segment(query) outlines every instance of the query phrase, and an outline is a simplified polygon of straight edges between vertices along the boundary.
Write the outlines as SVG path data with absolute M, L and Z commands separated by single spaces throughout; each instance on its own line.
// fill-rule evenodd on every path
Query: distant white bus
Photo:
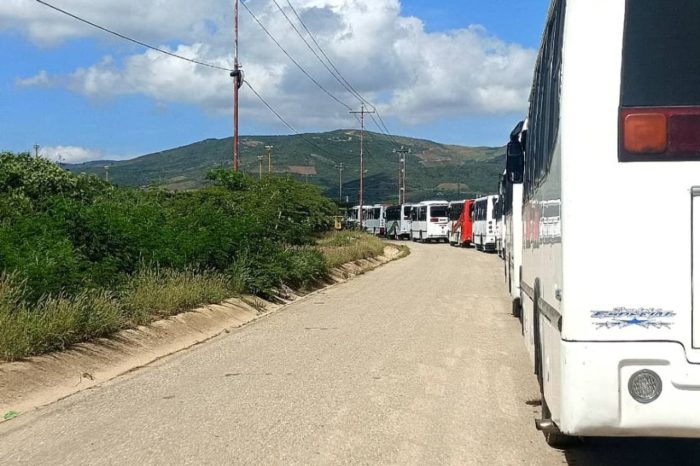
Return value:
M 545 27 L 530 99 L 527 138 L 524 154 L 523 248 L 521 294 L 524 336 L 542 391 L 542 415 L 537 424 L 551 444 L 563 444 L 575 436 L 700 437 L 700 0 L 553 0 Z M 671 242 L 658 240 L 670 218 L 673 226 Z M 509 173 L 517 176 L 516 161 L 519 155 L 508 158 Z
M 411 238 L 416 241 L 447 241 L 448 235 L 448 201 L 425 201 L 415 205 L 412 209 Z
M 384 235 L 386 230 L 385 231 L 386 221 L 385 216 L 386 210 L 386 206 L 378 204 L 368 207 L 364 223 L 364 229 L 368 232 L 377 235 Z
M 405 238 L 410 238 L 411 234 L 411 209 L 414 204 L 405 204 L 398 206 L 391 206 L 386 209 L 386 236 L 397 240 Z
M 496 224 L 497 204 L 499 197 L 498 195 L 489 195 L 475 200 L 474 206 L 473 233 L 473 241 L 474 245 L 478 250 L 485 251 L 496 251 L 498 232 Z
M 350 211 L 350 215 L 348 219 L 348 223 L 359 229 L 360 218 L 359 220 L 359 206 L 354 206 Z M 369 211 L 374 207 L 365 205 L 363 207 L 363 225 L 366 221 L 369 213 Z

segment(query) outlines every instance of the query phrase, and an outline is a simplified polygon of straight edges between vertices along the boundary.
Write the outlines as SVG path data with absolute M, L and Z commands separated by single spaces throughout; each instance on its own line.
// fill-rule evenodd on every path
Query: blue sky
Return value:
M 548 6 L 547 0 L 525 2 L 510 0 L 401 0 L 399 13 L 393 0 L 291 0 L 343 75 L 380 108 L 390 129 L 397 134 L 465 145 L 500 145 L 524 112 L 534 59 Z M 230 83 L 222 73 L 198 69 L 166 57 L 146 54 L 140 47 L 114 39 L 27 0 L 7 0 L 11 3 L 0 7 L 0 46 L 5 60 L 0 72 L 0 150 L 24 151 L 39 143 L 52 157 L 61 152 L 63 160 L 132 157 L 213 137 L 231 136 Z M 143 40 L 177 49 L 182 54 L 226 65 L 230 59 L 229 1 L 203 0 L 195 8 L 186 0 L 171 0 L 173 8 L 165 12 L 149 7 L 149 0 L 103 0 L 100 6 L 87 6 L 79 0 L 53 0 L 56 5 Z M 296 129 L 304 133 L 354 126 L 345 109 L 339 108 L 301 74 L 242 11 L 241 55 L 249 80 Z M 249 0 L 248 5 L 308 71 L 343 100 L 355 107 L 354 103 L 315 60 L 269 0 Z M 277 134 L 290 132 L 248 93 L 242 97 L 241 134 Z M 356 7 L 368 1 L 366 9 Z

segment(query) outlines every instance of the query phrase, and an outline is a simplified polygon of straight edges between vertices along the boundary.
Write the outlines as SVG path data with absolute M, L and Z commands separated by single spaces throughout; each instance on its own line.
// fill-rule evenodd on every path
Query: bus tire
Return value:
M 520 318 L 521 314 L 521 307 L 520 298 L 516 298 L 512 300 L 512 316 L 518 318 Z
M 581 438 L 564 434 L 559 431 L 558 427 L 554 426 L 554 429 L 543 433 L 547 445 L 553 448 L 561 449 L 565 449 L 569 447 L 575 446 L 581 443 Z M 551 412 L 542 394 L 541 407 L 542 419 L 551 419 Z

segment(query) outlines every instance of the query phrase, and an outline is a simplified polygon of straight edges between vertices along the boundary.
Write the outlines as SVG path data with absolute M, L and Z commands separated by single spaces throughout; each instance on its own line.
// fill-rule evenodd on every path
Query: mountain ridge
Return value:
M 395 202 L 398 196 L 398 180 L 399 170 L 398 155 L 392 151 L 403 146 L 411 152 L 407 156 L 407 199 L 413 202 L 437 196 L 449 198 L 474 196 L 495 191 L 498 177 L 505 164 L 505 147 L 469 147 L 401 136 L 391 136 L 365 131 L 365 181 L 367 202 Z M 353 203 L 359 190 L 359 130 L 342 129 L 321 133 L 305 133 L 298 135 L 244 136 L 240 138 L 241 170 L 256 176 L 260 170 L 258 156 L 262 156 L 263 173 L 267 173 L 267 158 L 265 146 L 273 144 L 272 169 L 274 175 L 288 175 L 319 186 L 330 198 L 339 199 L 339 163 L 343 164 L 343 197 Z M 157 185 L 172 190 L 196 189 L 207 185 L 206 175 L 212 168 L 230 167 L 232 156 L 232 137 L 220 139 L 212 138 L 126 160 L 102 160 L 63 165 L 68 170 L 106 176 L 117 185 L 140 187 Z

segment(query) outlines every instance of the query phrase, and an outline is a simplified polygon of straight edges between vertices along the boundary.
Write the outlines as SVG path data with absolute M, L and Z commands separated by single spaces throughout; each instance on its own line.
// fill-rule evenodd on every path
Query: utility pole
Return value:
M 104 166 L 105 172 L 105 181 L 108 182 L 109 182 L 109 166 L 107 165 Z
M 263 155 L 259 155 L 258 157 L 259 165 L 259 179 L 262 179 L 262 165 L 264 157 Z
M 272 157 L 272 151 L 274 147 L 273 145 L 266 145 L 265 148 L 267 149 L 268 161 L 268 175 L 271 175 L 272 171 L 271 159 Z
M 40 146 L 38 144 L 34 144 L 33 146 L 35 153 L 35 157 L 38 158 L 39 154 L 39 150 Z
M 405 149 L 403 145 L 401 148 L 397 150 L 394 150 L 394 152 L 399 154 L 399 163 L 400 167 L 399 176 L 399 205 L 405 204 L 406 198 L 406 155 L 410 153 L 410 149 Z
M 234 98 L 234 128 L 233 151 L 233 166 L 235 172 L 239 171 L 239 90 L 243 83 L 243 75 L 239 61 L 239 0 L 234 0 L 234 69 L 229 75 L 234 78 L 233 84 Z
M 364 142 L 363 144 L 364 136 L 364 118 L 365 114 L 372 114 L 376 112 L 374 110 L 370 111 L 366 110 L 363 102 L 360 111 L 351 111 L 350 114 L 360 114 L 361 131 L 360 136 L 360 171 L 359 202 L 359 209 L 358 213 L 359 219 L 359 224 L 361 231 L 363 228 L 363 219 L 364 185 Z
M 339 172 L 339 202 L 342 203 L 342 173 L 344 169 L 342 161 L 341 163 L 339 163 L 337 167 Z

